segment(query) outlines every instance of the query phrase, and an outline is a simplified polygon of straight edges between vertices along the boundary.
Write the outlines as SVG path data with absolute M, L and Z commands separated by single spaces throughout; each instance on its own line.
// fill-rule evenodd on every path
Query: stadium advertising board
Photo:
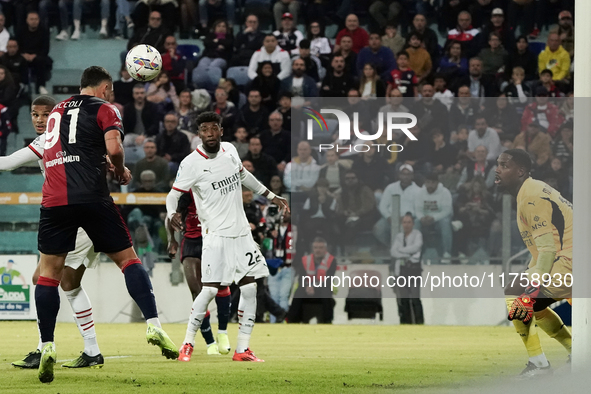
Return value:
M 0 255 L 0 320 L 36 320 L 36 314 L 34 300 L 34 288 L 32 284 L 32 277 L 36 267 L 38 257 L 35 255 Z

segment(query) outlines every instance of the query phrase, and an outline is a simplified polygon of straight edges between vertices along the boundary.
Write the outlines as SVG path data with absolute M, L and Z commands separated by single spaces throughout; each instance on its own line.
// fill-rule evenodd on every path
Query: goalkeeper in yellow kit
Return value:
M 517 223 L 522 238 L 532 257 L 527 270 L 527 280 L 523 277 L 508 284 L 505 290 L 506 300 L 509 313 L 508 318 L 512 321 L 526 348 L 529 356 L 529 361 L 521 376 L 527 378 L 552 373 L 552 369 L 542 350 L 537 331 L 537 326 L 564 346 L 570 355 L 572 338 L 571 334 L 560 318 L 549 306 L 557 300 L 572 298 L 572 204 L 561 196 L 558 192 L 543 182 L 531 178 L 532 159 L 526 151 L 519 149 L 510 149 L 498 156 L 495 183 L 501 190 L 517 198 Z

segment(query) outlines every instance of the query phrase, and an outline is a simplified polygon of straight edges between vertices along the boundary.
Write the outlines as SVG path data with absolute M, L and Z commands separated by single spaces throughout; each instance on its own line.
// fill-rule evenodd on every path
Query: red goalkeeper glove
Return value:
M 508 316 L 508 320 L 519 320 L 526 324 L 530 322 L 533 316 L 533 306 L 535 302 L 535 298 L 539 297 L 540 290 L 540 286 L 536 287 L 531 285 L 526 288 L 524 293 L 513 301 Z

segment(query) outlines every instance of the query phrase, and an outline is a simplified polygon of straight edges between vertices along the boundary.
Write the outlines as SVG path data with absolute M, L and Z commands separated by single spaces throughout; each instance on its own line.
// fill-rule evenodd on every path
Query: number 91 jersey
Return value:
M 109 192 L 106 179 L 107 168 L 106 163 L 106 149 L 104 134 L 111 130 L 119 130 L 123 139 L 123 131 L 121 115 L 115 106 L 97 97 L 85 95 L 75 95 L 69 99 L 61 102 L 54 107 L 48 119 L 43 156 L 43 165 L 46 177 L 43 187 L 42 207 L 49 207 L 88 203 L 102 201 L 109 198 Z

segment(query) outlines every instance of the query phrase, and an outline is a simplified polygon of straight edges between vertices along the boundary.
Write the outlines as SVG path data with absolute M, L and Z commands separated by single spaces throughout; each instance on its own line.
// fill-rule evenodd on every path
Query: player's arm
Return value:
M 106 132 L 104 137 L 107 151 L 111 163 L 114 167 L 115 174 L 121 179 L 122 184 L 128 184 L 131 179 L 131 172 L 124 166 L 125 158 L 125 154 L 121 137 L 121 132 L 115 128 Z
M 15 152 L 8 156 L 0 156 L 0 171 L 10 171 L 20 167 L 27 163 L 34 162 L 43 156 L 39 157 L 30 147 L 25 147 Z
M 199 172 L 194 170 L 190 162 L 191 156 L 187 156 L 181 163 L 177 172 L 176 178 L 170 191 L 167 196 L 166 201 L 167 217 L 172 220 L 174 216 L 176 217 L 174 225 L 179 227 L 183 226 L 180 222 L 180 215 L 176 215 L 178 211 L 179 204 L 179 200 L 183 194 L 191 192 L 191 189 L 197 180 L 196 175 Z
M 557 251 L 553 233 L 553 225 L 552 221 L 553 211 L 553 207 L 550 201 L 545 198 L 537 198 L 533 201 L 528 201 L 522 213 L 530 227 L 532 233 L 532 237 L 538 251 L 538 256 L 534 266 L 528 270 L 528 274 L 537 273 L 541 275 L 545 273 L 550 273 Z
M 282 211 L 285 209 L 289 212 L 290 210 L 286 199 L 282 197 L 276 195 L 270 191 L 247 170 L 243 166 L 240 171 L 240 175 L 242 184 L 255 193 L 263 196 L 274 203 L 279 206 Z

